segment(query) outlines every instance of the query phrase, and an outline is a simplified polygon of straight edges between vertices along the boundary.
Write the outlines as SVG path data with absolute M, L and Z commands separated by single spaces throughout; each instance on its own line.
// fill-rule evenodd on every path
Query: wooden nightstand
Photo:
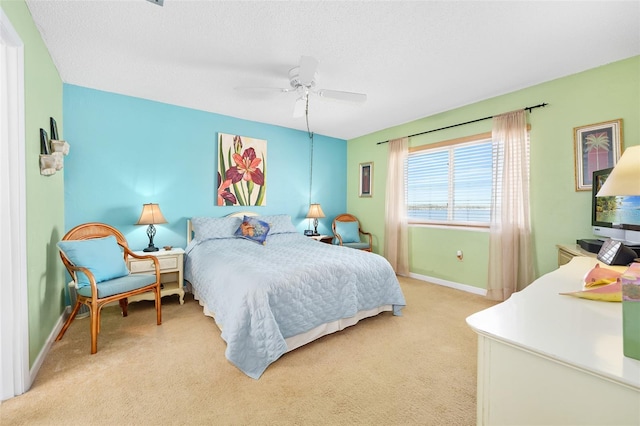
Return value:
M 154 252 L 135 251 L 136 254 L 157 256 L 159 260 L 162 286 L 161 293 L 162 297 L 175 294 L 179 294 L 180 304 L 184 304 L 184 289 L 183 270 L 184 250 L 181 248 L 174 248 L 171 250 L 161 250 Z M 149 260 L 137 259 L 129 257 L 127 261 L 127 265 L 132 274 L 139 273 L 153 273 L 154 269 L 153 262 Z M 128 298 L 129 302 L 133 302 L 141 300 L 154 300 L 153 292 L 148 292 Z
M 317 241 L 329 244 L 332 244 L 332 241 L 334 237 L 331 235 L 318 235 L 314 236 L 310 236 L 310 238 L 314 239 Z

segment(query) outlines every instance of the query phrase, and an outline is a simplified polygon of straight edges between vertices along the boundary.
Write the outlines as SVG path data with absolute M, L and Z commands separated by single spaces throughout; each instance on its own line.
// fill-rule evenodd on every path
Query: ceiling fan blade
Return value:
M 295 118 L 304 116 L 306 108 L 306 99 L 302 97 L 301 97 L 296 100 L 294 107 L 293 116 Z
M 319 96 L 327 98 L 345 101 L 352 102 L 356 102 L 361 103 L 367 101 L 367 95 L 359 93 L 351 92 L 339 91 L 333 90 L 321 89 L 316 92 Z
M 308 56 L 301 56 L 299 66 L 299 79 L 301 84 L 306 86 L 310 84 L 314 80 L 316 71 L 318 66 L 318 62 L 315 58 Z
M 233 88 L 236 90 L 241 91 L 264 92 L 283 92 L 285 93 L 294 90 L 293 88 L 286 88 L 266 87 L 262 87 L 242 86 L 238 86 Z

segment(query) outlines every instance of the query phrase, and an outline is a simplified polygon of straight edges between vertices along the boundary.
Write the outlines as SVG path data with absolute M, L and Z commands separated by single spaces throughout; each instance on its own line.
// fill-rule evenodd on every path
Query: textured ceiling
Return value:
M 302 130 L 306 129 L 304 117 L 292 118 L 296 93 L 237 91 L 238 86 L 288 87 L 288 70 L 297 65 L 301 55 L 313 56 L 319 61 L 317 87 L 368 94 L 366 104 L 352 104 L 311 97 L 308 107 L 311 132 L 348 139 L 629 57 L 640 54 L 640 1 L 338 1 L 216 1 L 164 0 L 163 8 L 144 0 L 88 0 L 82 1 L 26 0 L 28 6 L 64 82 L 71 84 Z M 531 99 L 532 104 L 549 100 Z

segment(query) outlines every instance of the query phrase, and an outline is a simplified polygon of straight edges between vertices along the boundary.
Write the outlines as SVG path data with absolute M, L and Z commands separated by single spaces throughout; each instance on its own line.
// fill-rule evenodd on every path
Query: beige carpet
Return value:
M 494 304 L 479 296 L 410 279 L 400 279 L 408 303 L 401 318 L 384 313 L 286 354 L 268 368 L 259 381 L 247 377 L 224 358 L 225 345 L 212 319 L 204 316 L 201 308 L 189 294 L 180 306 L 176 295 L 163 299 L 163 325 L 155 326 L 153 302 L 139 302 L 130 305 L 128 318 L 121 318 L 117 307 L 105 308 L 97 354 L 90 355 L 88 318 L 75 320 L 62 340 L 53 345 L 30 391 L 0 404 L 0 425 L 91 425 L 96 424 L 129 425 L 317 424 L 374 424 L 473 425 L 476 418 L 476 335 L 465 323 L 465 317 Z

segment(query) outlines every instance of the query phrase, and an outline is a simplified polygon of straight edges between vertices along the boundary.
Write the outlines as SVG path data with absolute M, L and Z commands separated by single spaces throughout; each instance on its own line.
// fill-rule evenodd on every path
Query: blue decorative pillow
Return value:
M 244 238 L 264 245 L 270 229 L 269 224 L 254 217 L 244 216 L 242 222 L 235 232 L 236 237 Z
M 74 265 L 88 268 L 95 278 L 96 283 L 128 275 L 129 271 L 125 263 L 121 247 L 117 243 L 115 236 L 109 236 L 107 237 L 83 240 L 67 241 L 62 241 L 57 244 L 58 247 L 64 254 Z M 88 278 L 83 272 L 76 272 L 76 283 L 78 288 L 91 285 Z
M 240 217 L 222 217 L 218 218 L 208 217 L 193 217 L 191 220 L 194 233 L 194 239 L 198 241 L 204 241 L 210 239 L 214 239 L 235 238 L 235 232 L 242 220 Z
M 359 229 L 359 223 L 355 221 L 349 222 L 343 222 L 337 221 L 335 225 L 336 233 L 340 235 L 343 243 L 353 243 L 360 242 Z
M 259 216 L 258 219 L 269 224 L 270 228 L 269 234 L 292 233 L 298 233 L 297 229 L 292 223 L 291 216 L 284 214 L 279 215 Z

